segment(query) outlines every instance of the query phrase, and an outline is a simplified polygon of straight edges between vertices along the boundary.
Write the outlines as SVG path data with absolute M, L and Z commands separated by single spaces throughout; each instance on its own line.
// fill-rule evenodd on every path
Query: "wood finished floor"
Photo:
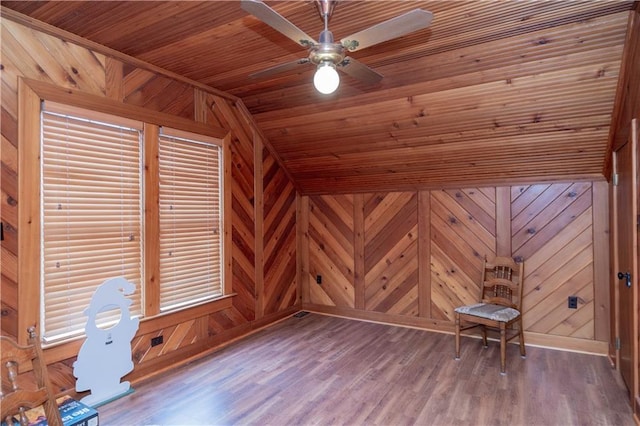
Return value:
M 461 344 L 461 361 L 454 361 L 454 336 L 320 315 L 310 314 L 301 318 L 292 317 L 233 344 L 208 357 L 137 385 L 134 393 L 99 408 L 100 425 L 412 425 L 633 425 L 632 413 L 622 382 L 604 357 L 527 347 L 527 359 L 520 358 L 517 345 L 509 345 L 507 353 L 507 376 L 499 375 L 499 345 L 492 341 L 486 350 L 477 339 L 463 338 Z

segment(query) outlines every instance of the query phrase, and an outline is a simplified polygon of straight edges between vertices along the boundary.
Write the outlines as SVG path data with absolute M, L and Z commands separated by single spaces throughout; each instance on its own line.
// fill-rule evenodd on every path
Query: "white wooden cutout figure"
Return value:
M 135 285 L 123 278 L 119 277 L 107 280 L 97 288 L 88 307 L 84 312 L 88 318 L 86 326 L 86 339 L 79 351 L 77 360 L 74 364 L 73 374 L 77 378 L 76 391 L 80 392 L 88 390 L 92 392 L 81 400 L 85 404 L 95 406 L 115 398 L 129 391 L 131 386 L 128 381 L 120 382 L 121 378 L 133 369 L 130 343 L 139 327 L 139 319 L 130 317 L 129 307 L 132 303 L 131 299 L 124 297 L 135 292 Z M 96 326 L 96 316 L 100 312 L 116 309 L 120 308 L 120 319 L 118 323 L 107 329 L 102 329 Z

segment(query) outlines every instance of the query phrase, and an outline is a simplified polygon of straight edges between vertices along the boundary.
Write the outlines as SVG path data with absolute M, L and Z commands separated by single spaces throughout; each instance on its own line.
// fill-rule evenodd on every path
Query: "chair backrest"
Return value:
M 502 305 L 514 308 L 521 312 L 523 283 L 524 266 L 523 262 L 517 263 L 509 257 L 496 257 L 492 262 L 484 260 L 483 269 L 482 302 L 487 303 Z
M 35 327 L 30 327 L 29 332 L 29 341 L 27 346 L 20 345 L 12 338 L 5 336 L 0 336 L 1 362 L 0 369 L 2 374 L 1 401 L 1 419 L 9 425 L 14 425 L 12 418 L 16 420 L 22 425 L 28 424 L 28 420 L 25 414 L 28 410 L 38 407 L 43 406 L 48 425 L 53 426 L 62 426 L 62 422 L 56 401 L 55 396 L 48 378 L 47 367 L 43 355 L 39 339 L 35 332 Z M 31 380 L 20 380 L 20 374 L 30 370 L 34 371 L 35 387 Z

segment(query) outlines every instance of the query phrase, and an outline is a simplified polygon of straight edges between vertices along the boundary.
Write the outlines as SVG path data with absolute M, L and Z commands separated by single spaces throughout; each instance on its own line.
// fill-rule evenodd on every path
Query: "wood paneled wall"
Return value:
M 302 197 L 299 203 L 300 251 L 308 251 L 308 261 L 303 253 L 300 258 L 309 263 L 301 265 L 304 309 L 370 320 L 394 323 L 452 332 L 453 310 L 456 306 L 475 302 L 479 296 L 482 259 L 497 255 L 510 255 L 525 262 L 524 321 L 528 343 L 605 354 L 607 349 L 609 313 L 608 274 L 607 240 L 608 228 L 607 182 L 563 182 L 507 187 L 464 188 L 428 191 Z M 567 296 L 578 296 L 578 309 L 568 309 Z
M 207 91 L 200 85 L 193 85 L 141 67 L 139 62 L 126 63 L 121 56 L 117 59 L 40 32 L 2 18 L 2 91 L 1 116 L 2 151 L 1 164 L 2 218 L 5 239 L 2 243 L 1 328 L 3 334 L 18 336 L 18 328 L 20 284 L 18 274 L 20 255 L 18 248 L 19 216 L 18 175 L 29 170 L 17 170 L 21 145 L 18 135 L 18 79 L 28 78 L 129 104 L 226 129 L 229 147 L 225 154 L 231 157 L 230 182 L 226 182 L 225 202 L 230 202 L 232 214 L 230 243 L 225 246 L 225 261 L 231 269 L 232 282 L 224 286 L 235 295 L 216 304 L 214 309 L 203 306 L 144 321 L 132 343 L 135 369 L 127 378 L 133 380 L 168 368 L 295 311 L 299 302 L 295 274 L 295 187 L 269 151 L 252 118 L 238 99 L 223 96 L 216 90 Z M 80 343 L 74 343 L 47 349 L 47 357 L 55 362 L 51 365 L 52 378 L 59 389 L 70 390 L 76 386 L 71 367 Z M 149 339 L 163 334 L 165 344 L 151 348 Z

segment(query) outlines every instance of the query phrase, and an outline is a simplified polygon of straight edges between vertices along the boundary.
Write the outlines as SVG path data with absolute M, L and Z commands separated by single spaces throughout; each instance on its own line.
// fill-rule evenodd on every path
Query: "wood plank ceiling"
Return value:
M 550 1 L 347 1 L 339 3 L 329 25 L 336 40 L 415 8 L 430 10 L 435 16 L 430 28 L 353 53 L 353 57 L 384 75 L 382 82 L 368 86 L 342 73 L 340 88 L 332 95 L 319 95 L 312 86 L 313 66 L 258 80 L 249 79 L 250 74 L 278 64 L 307 56 L 301 47 L 241 9 L 239 2 L 132 2 L 3 1 L 3 6 L 236 96 L 246 104 L 302 194 L 341 193 L 421 189 L 484 184 L 493 185 L 573 179 L 599 179 L 603 176 L 615 99 L 631 1 Z M 268 1 L 269 5 L 314 38 L 322 31 L 322 23 L 312 2 Z

